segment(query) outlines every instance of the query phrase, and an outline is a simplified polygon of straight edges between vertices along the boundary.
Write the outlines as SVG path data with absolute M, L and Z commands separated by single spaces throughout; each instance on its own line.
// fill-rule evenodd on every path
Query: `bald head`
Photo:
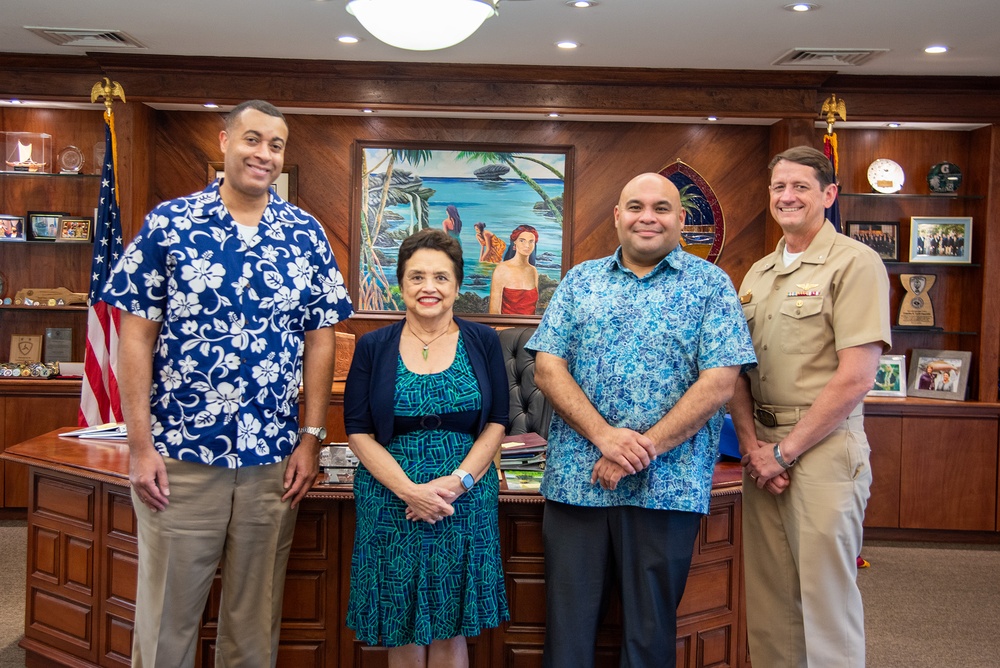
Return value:
M 687 214 L 681 206 L 679 191 L 670 180 L 658 173 L 644 173 L 633 178 L 623 188 L 618 204 L 614 209 L 615 223 L 622 249 L 623 264 L 638 275 L 646 274 L 680 243 L 680 232 Z

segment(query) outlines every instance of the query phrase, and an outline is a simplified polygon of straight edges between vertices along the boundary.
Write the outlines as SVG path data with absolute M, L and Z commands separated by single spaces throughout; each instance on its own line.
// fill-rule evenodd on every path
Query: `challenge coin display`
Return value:
M 898 192 L 904 184 L 905 176 L 902 167 L 897 163 L 889 159 L 880 158 L 873 161 L 869 166 L 867 173 L 868 182 L 875 191 L 884 194 L 890 194 Z
M 60 169 L 60 173 L 67 174 L 80 173 L 84 164 L 84 158 L 82 152 L 76 147 L 71 145 L 62 149 L 58 156 L 58 162 Z
M 930 169 L 927 178 L 929 188 L 932 193 L 955 193 L 962 182 L 962 173 L 959 167 L 953 163 L 945 161 L 936 164 Z

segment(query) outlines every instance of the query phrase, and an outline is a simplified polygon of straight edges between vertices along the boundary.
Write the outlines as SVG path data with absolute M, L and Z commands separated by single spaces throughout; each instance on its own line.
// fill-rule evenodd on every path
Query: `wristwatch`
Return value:
M 298 430 L 298 434 L 301 438 L 301 434 L 309 434 L 316 437 L 321 444 L 325 440 L 327 433 L 325 427 L 303 427 Z
M 790 469 L 797 461 L 797 459 L 794 459 L 790 462 L 786 462 L 781 453 L 780 448 L 780 442 L 774 444 L 773 452 L 775 459 L 780 466 L 785 470 Z
M 459 478 L 464 489 L 467 491 L 471 490 L 475 483 L 474 477 L 469 473 L 461 469 L 455 469 L 452 474 Z

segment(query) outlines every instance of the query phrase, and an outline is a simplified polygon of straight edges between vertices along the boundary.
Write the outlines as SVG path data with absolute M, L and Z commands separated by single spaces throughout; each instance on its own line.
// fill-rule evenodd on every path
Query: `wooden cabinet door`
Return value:
M 902 440 L 902 418 L 895 416 L 866 416 L 864 420 L 865 429 L 871 449 L 870 459 L 873 476 L 871 492 L 866 511 L 864 526 L 869 527 L 898 528 L 900 511 L 900 467 Z

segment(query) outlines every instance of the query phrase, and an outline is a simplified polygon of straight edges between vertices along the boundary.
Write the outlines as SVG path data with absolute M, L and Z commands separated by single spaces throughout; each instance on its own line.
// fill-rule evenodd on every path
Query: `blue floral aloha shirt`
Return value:
M 231 468 L 274 463 L 288 456 L 297 444 L 298 402 L 305 332 L 334 325 L 353 314 L 343 278 L 318 220 L 272 193 L 256 234 L 248 244 L 239 237 L 234 219 L 223 205 L 217 181 L 203 191 L 160 204 L 150 212 L 140 230 L 114 268 L 101 298 L 111 305 L 147 319 L 163 323 L 154 353 L 151 399 L 153 441 L 163 456 Z
M 572 268 L 558 286 L 538 328 L 525 347 L 557 356 L 568 362 L 568 369 L 597 410 L 611 425 L 645 433 L 671 409 L 697 379 L 701 369 L 740 365 L 744 370 L 756 366 L 756 358 L 740 303 L 731 281 L 721 269 L 677 247 L 642 279 L 621 264 L 621 248 L 612 256 L 585 262 Z M 547 460 L 541 491 L 546 499 L 578 506 L 604 507 L 626 505 L 703 513 L 708 513 L 712 478 L 724 412 L 721 408 L 695 436 L 660 456 L 643 471 L 623 478 L 612 492 L 590 482 L 593 467 L 602 453 L 554 413 L 549 431 Z

